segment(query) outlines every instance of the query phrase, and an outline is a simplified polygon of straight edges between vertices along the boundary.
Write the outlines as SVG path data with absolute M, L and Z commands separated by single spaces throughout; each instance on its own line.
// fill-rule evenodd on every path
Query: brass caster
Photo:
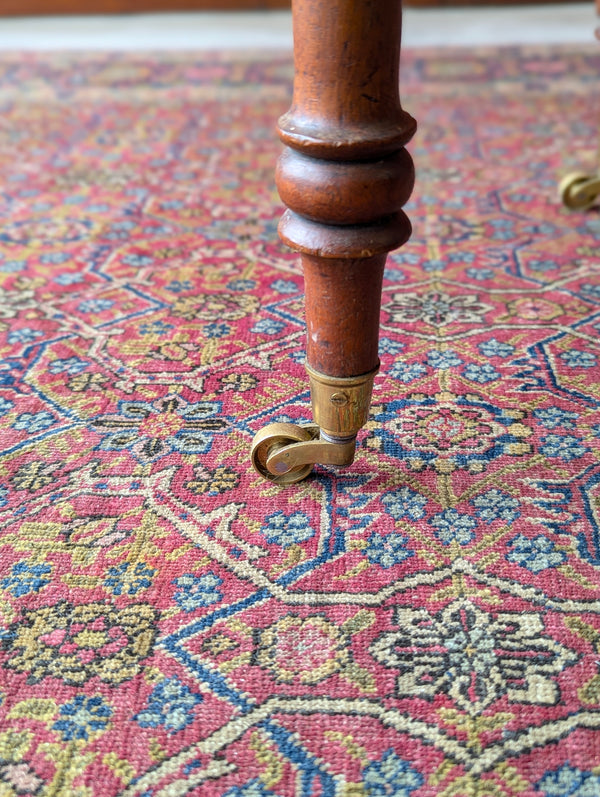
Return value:
M 560 181 L 559 188 L 560 199 L 565 207 L 570 210 L 586 210 L 592 207 L 600 196 L 600 174 L 595 175 L 591 175 L 581 172 L 575 172 L 567 175 Z
M 255 435 L 251 450 L 252 463 L 256 471 L 263 477 L 280 485 L 287 485 L 301 481 L 311 472 L 313 464 L 317 463 L 340 466 L 352 464 L 354 457 L 356 435 L 346 438 L 332 438 L 324 434 L 317 425 L 298 426 L 287 423 L 275 423 L 266 426 Z
M 272 472 L 267 465 L 269 458 L 287 447 L 296 443 L 312 441 L 319 435 L 319 429 L 314 425 L 300 427 L 290 423 L 272 423 L 260 430 L 253 439 L 251 450 L 251 460 L 254 468 L 262 477 L 281 485 L 293 484 L 302 480 L 308 476 L 312 469 L 313 462 L 304 464 L 277 472 Z

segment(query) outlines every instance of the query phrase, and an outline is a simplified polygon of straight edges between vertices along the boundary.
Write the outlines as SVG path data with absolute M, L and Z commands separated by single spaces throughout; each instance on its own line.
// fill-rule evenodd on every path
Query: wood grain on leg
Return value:
M 279 134 L 286 148 L 279 162 L 276 179 L 281 198 L 288 208 L 279 226 L 282 239 L 302 254 L 305 278 L 308 364 L 315 370 L 331 376 L 350 377 L 373 370 L 378 365 L 377 350 L 382 275 L 387 252 L 408 240 L 411 224 L 401 209 L 409 197 L 415 180 L 412 161 L 404 147 L 415 131 L 415 122 L 401 107 L 398 82 L 402 6 L 397 0 L 293 0 L 295 76 L 292 108 L 279 121 Z

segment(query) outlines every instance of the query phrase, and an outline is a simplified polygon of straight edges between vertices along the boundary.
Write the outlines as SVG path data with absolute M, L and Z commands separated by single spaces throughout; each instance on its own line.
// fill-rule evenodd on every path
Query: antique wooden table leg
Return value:
M 305 282 L 307 335 L 307 365 L 316 427 L 299 427 L 289 424 L 271 424 L 256 435 L 252 450 L 253 465 L 264 477 L 285 484 L 305 478 L 314 463 L 346 465 L 353 461 L 356 435 L 367 419 L 374 376 L 378 369 L 378 341 L 382 278 L 387 252 L 408 240 L 411 224 L 401 209 L 412 191 L 415 176 L 412 161 L 404 146 L 415 132 L 416 122 L 401 108 L 398 83 L 402 4 L 397 0 L 293 0 L 295 75 L 292 107 L 279 121 L 279 134 L 286 147 L 278 163 L 276 181 L 280 196 L 288 208 L 278 226 L 282 240 L 301 253 Z

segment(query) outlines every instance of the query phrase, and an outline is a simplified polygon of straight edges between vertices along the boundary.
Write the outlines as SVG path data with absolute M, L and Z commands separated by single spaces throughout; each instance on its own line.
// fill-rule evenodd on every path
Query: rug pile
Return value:
M 404 52 L 403 104 L 421 123 L 412 148 L 418 185 L 407 208 L 415 229 L 410 243 L 389 257 L 383 296 L 380 374 L 354 466 L 342 472 L 318 466 L 307 482 L 283 489 L 261 480 L 251 469 L 248 450 L 253 434 L 269 421 L 311 419 L 304 353 L 302 280 L 296 256 L 277 242 L 276 227 L 281 208 L 274 189 L 275 119 L 289 106 L 292 71 L 290 54 L 132 55 L 0 55 L 0 668 L 0 794 L 4 797 L 371 797 L 557 797 L 600 794 L 600 214 L 568 213 L 556 199 L 558 178 L 574 168 L 593 171 L 600 116 L 600 55 L 590 48 Z

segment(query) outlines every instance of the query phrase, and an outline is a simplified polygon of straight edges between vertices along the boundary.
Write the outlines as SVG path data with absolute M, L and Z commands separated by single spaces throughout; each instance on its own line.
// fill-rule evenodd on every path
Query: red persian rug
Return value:
M 308 481 L 283 490 L 255 476 L 247 453 L 253 433 L 269 421 L 311 418 L 305 373 L 302 280 L 296 256 L 278 243 L 275 229 L 281 208 L 274 189 L 275 120 L 289 105 L 292 70 L 288 55 L 0 55 L 0 441 L 0 697 L 0 794 L 4 797 L 380 797 L 555 797 L 600 795 L 600 213 L 568 213 L 556 199 L 559 177 L 576 166 L 593 171 L 600 116 L 600 53 L 590 48 L 405 52 L 402 82 L 404 104 L 421 122 L 413 147 L 418 184 L 407 210 L 415 225 L 412 241 L 389 259 L 382 309 L 381 372 L 355 464 L 342 472 L 317 466 Z

